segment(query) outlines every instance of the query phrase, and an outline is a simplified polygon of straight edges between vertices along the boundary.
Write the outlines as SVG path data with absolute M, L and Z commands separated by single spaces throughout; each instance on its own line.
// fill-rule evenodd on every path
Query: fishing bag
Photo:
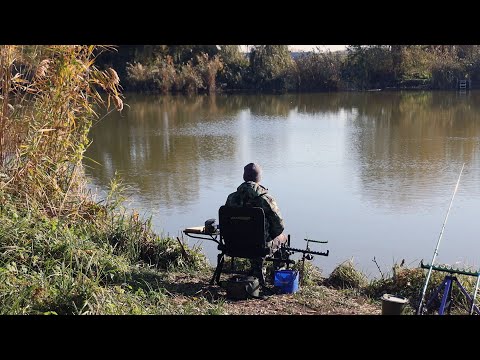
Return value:
M 228 279 L 227 281 L 223 282 L 223 286 L 226 290 L 227 294 L 226 297 L 231 300 L 245 300 L 249 298 L 260 298 L 259 294 L 260 286 L 259 279 L 253 276 L 239 275 L 235 275 Z

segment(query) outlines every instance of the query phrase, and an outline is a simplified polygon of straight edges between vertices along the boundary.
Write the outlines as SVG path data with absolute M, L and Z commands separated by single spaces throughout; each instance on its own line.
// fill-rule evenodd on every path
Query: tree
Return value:
M 293 76 L 295 65 L 292 59 L 287 45 L 254 45 L 250 53 L 250 61 L 251 79 L 256 89 L 269 90 L 286 91 L 297 86 Z
M 224 66 L 222 70 L 219 75 L 219 82 L 224 84 L 228 88 L 235 89 L 244 88 L 244 83 L 243 78 L 248 68 L 249 62 L 245 56 L 240 50 L 239 45 L 219 45 L 220 49 L 219 54 L 223 62 Z
M 298 68 L 299 84 L 299 88 L 303 91 L 323 91 L 338 90 L 340 86 L 340 72 L 342 64 L 342 55 L 328 51 L 329 52 L 322 52 L 317 48 L 318 52 L 311 52 L 299 57 L 295 60 Z
M 346 75 L 348 79 L 358 87 L 364 89 L 390 86 L 394 85 L 395 75 L 392 56 L 389 46 L 383 45 L 351 45 L 347 47 Z

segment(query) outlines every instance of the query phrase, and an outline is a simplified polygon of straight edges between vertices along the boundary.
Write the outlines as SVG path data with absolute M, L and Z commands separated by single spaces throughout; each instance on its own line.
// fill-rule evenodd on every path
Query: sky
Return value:
M 293 51 L 308 51 L 315 50 L 315 52 L 317 47 L 318 47 L 323 50 L 337 51 L 338 50 L 345 50 L 346 46 L 347 45 L 288 45 L 290 50 Z M 241 45 L 242 51 L 246 51 L 248 45 Z
M 289 45 L 289 49 L 292 51 L 311 51 L 312 49 L 316 50 L 317 46 L 318 47 L 323 50 L 328 50 L 333 51 L 344 50 L 346 49 L 346 45 Z

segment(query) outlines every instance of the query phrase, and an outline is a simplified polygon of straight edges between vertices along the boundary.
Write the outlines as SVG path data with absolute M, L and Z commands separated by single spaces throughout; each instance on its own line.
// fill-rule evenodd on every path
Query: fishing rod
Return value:
M 436 257 L 438 254 L 438 250 L 440 243 L 445 227 L 451 207 L 460 182 L 460 178 L 462 174 L 464 167 L 465 163 L 463 163 L 456 185 L 453 194 L 447 211 L 446 216 L 441 229 L 437 243 L 429 269 L 424 287 L 422 291 L 420 302 L 416 314 L 420 315 L 422 311 L 422 307 L 424 300 L 426 291 L 433 267 Z M 477 283 L 478 286 L 478 280 Z M 472 303 L 473 305 L 473 300 Z

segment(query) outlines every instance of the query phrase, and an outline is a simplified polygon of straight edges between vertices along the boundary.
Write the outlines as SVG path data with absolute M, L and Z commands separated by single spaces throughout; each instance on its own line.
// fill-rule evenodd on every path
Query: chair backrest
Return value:
M 259 207 L 230 207 L 225 205 L 220 207 L 219 212 L 219 220 L 220 236 L 222 241 L 223 247 L 222 251 L 227 255 L 233 257 L 250 258 L 263 257 L 269 253 L 269 249 L 265 241 L 265 217 L 263 209 Z

